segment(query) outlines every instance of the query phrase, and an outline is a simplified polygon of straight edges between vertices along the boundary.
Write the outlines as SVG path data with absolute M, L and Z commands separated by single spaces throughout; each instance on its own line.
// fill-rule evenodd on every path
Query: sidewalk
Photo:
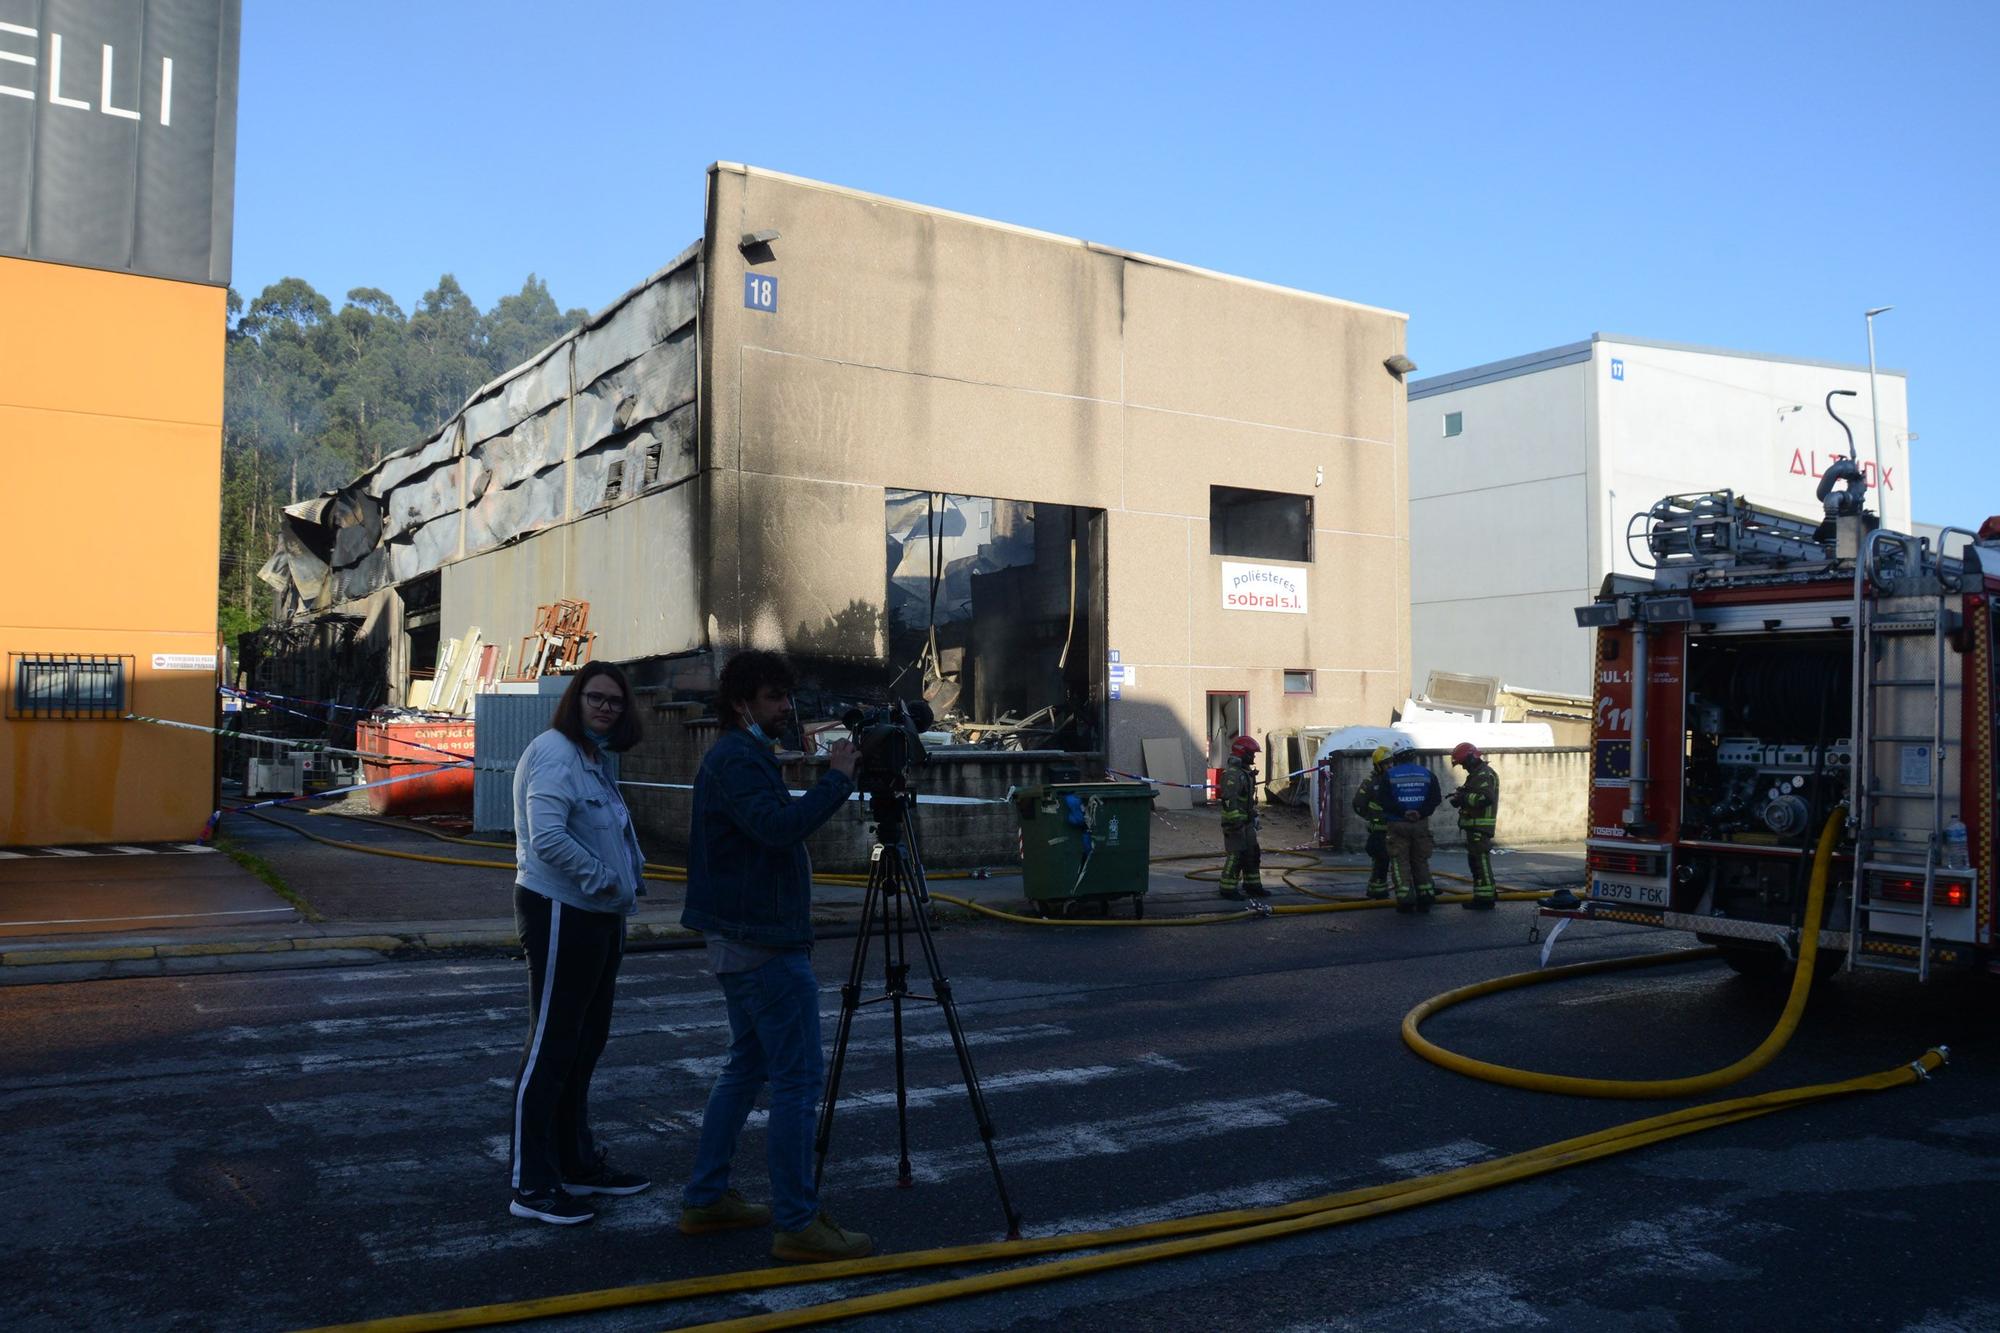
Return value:
M 255 870 L 224 854 L 68 856 L 0 861 L 0 985 L 302 965 L 306 963 L 373 962 L 386 955 L 497 954 L 518 949 L 513 920 L 511 850 L 439 840 L 422 830 L 288 809 L 272 813 L 290 828 L 240 815 L 224 816 L 220 837 Z M 1151 831 L 1153 864 L 1145 902 L 1147 918 L 1197 915 L 1236 908 L 1218 897 L 1213 881 L 1221 844 L 1216 812 L 1199 809 L 1155 816 Z M 1362 872 L 1311 875 L 1312 888 L 1345 896 L 1358 893 L 1367 862 L 1364 856 L 1302 850 L 1312 831 L 1301 813 L 1275 809 L 1265 816 L 1266 880 L 1275 904 L 1321 901 L 1284 884 L 1283 871 L 1313 865 Z M 650 880 L 627 934 L 633 948 L 692 947 L 700 937 L 679 927 L 683 885 Z M 1583 847 L 1568 845 L 1495 855 L 1502 884 L 1529 889 L 1581 884 Z M 934 878 L 933 893 L 1033 916 L 1016 867 L 996 867 L 988 877 Z M 863 895 L 857 885 L 817 884 L 814 925 L 829 937 L 852 932 Z M 380 856 L 311 841 L 295 830 L 400 855 Z M 978 919 L 962 907 L 937 903 L 940 921 Z M 1441 873 L 1463 871 L 1448 854 L 1434 863 Z M 290 902 L 258 876 L 259 868 L 283 884 Z M 1130 900 L 1117 900 L 1111 914 L 1130 916 Z

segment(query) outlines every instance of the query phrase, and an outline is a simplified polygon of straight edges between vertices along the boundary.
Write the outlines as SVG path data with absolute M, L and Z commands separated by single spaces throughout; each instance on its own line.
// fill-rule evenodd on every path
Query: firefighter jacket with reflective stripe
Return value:
M 1376 784 L 1377 795 L 1392 822 L 1399 821 L 1404 814 L 1414 812 L 1427 818 L 1441 802 L 1441 789 L 1436 777 L 1425 765 L 1410 760 L 1392 765 Z
M 1222 808 L 1221 822 L 1225 828 L 1238 827 L 1247 824 L 1254 816 L 1255 781 L 1252 771 L 1239 759 L 1233 756 L 1227 762 L 1219 781 L 1219 796 Z
M 1468 766 L 1465 778 L 1458 789 L 1459 826 L 1464 829 L 1490 832 L 1495 828 L 1499 798 L 1499 781 L 1497 773 L 1490 764 L 1481 761 Z
M 1369 832 L 1380 832 L 1386 829 L 1386 813 L 1376 793 L 1377 774 L 1372 772 L 1357 788 L 1352 799 L 1352 809 L 1356 815 L 1366 820 Z

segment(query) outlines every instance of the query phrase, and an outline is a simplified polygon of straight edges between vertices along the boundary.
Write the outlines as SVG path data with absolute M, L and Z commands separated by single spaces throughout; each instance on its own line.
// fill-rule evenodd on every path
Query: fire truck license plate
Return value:
M 1663 885 L 1622 882 L 1596 878 L 1592 882 L 1590 897 L 1597 900 L 1629 903 L 1665 909 L 1669 904 L 1667 888 Z

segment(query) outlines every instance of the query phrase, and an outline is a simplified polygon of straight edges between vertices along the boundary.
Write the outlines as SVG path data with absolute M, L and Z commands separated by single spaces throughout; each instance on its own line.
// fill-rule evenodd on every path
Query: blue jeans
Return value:
M 808 1225 L 819 1212 L 812 1167 L 814 1121 L 824 1077 L 817 981 L 807 951 L 786 952 L 753 970 L 719 975 L 732 1034 L 727 1063 L 714 1085 L 707 1103 L 693 1171 L 682 1198 L 690 1206 L 712 1205 L 728 1187 L 730 1169 L 742 1127 L 764 1082 L 772 1086 L 767 1145 L 774 1225 L 780 1230 L 797 1231 Z

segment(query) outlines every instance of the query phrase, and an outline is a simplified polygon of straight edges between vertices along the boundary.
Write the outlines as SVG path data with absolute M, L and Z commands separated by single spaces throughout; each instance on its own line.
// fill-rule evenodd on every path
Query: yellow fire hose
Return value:
M 923 1269 L 1026 1260 L 1044 1255 L 1125 1245 L 1133 1247 L 1049 1264 L 1035 1264 L 825 1304 L 699 1326 L 703 1330 L 742 1330 L 798 1327 L 1246 1244 L 1353 1222 L 1476 1192 L 1656 1143 L 1799 1106 L 1865 1092 L 1879 1092 L 1924 1080 L 1948 1058 L 1939 1048 L 1910 1063 L 1849 1080 L 1774 1091 L 1670 1112 L 1450 1171 L 1265 1208 L 1234 1210 L 1102 1231 L 934 1249 L 857 1260 L 764 1269 L 328 1326 L 313 1333 L 414 1333 L 490 1326 L 549 1317 Z
M 1784 1048 L 1796 1030 L 1813 983 L 1823 905 L 1835 846 L 1846 807 L 1837 806 L 1824 824 L 1817 846 L 1803 914 L 1797 960 L 1786 1004 L 1775 1027 L 1753 1051 L 1731 1065 L 1706 1074 L 1675 1079 L 1630 1081 L 1588 1078 L 1512 1069 L 1445 1050 L 1422 1036 L 1419 1027 L 1429 1016 L 1467 1000 L 1562 976 L 1577 976 L 1647 964 L 1647 958 L 1582 963 L 1540 972 L 1517 974 L 1450 990 L 1415 1006 L 1402 1020 L 1402 1038 L 1415 1053 L 1440 1066 L 1479 1079 L 1528 1090 L 1600 1098 L 1657 1099 L 1696 1095 L 1734 1083 L 1765 1067 Z M 1714 955 L 1714 949 L 1696 949 L 1652 956 L 1655 961 L 1676 961 Z
M 1923 1081 L 1948 1058 L 1940 1047 L 1905 1065 L 1848 1080 L 1779 1090 L 1669 1112 L 1451 1171 L 1267 1208 L 1226 1211 L 1136 1226 L 1019 1241 L 959 1246 L 851 1261 L 758 1270 L 332 1326 L 316 1333 L 411 1333 L 484 1326 L 562 1315 L 931 1268 L 1001 1262 L 1017 1264 L 994 1272 L 698 1326 L 712 1333 L 795 1328 L 1216 1250 L 1353 1222 L 1467 1194 L 1795 1106 Z M 1404 1020 L 1404 1039 L 1425 1058 L 1456 1071 L 1525 1088 L 1607 1097 L 1668 1097 L 1720 1086 L 1764 1067 L 1795 1031 L 1811 981 L 1818 926 L 1841 811 L 1836 811 L 1822 832 L 1815 858 L 1792 994 L 1775 1030 L 1751 1055 L 1716 1073 L 1689 1079 L 1631 1082 L 1569 1078 L 1512 1070 L 1448 1053 L 1421 1038 L 1416 1028 L 1427 1015 L 1469 998 L 1534 983 L 1611 970 L 1666 964 L 1709 955 L 1711 950 L 1687 950 L 1526 973 L 1455 990 L 1418 1005 Z M 1043 1264 L 1018 1264 L 1020 1260 L 1080 1250 L 1105 1252 Z M 1301 912 L 1375 905 L 1364 901 L 1278 910 Z
M 1300 857 L 1305 863 L 1284 869 L 1285 883 L 1301 893 L 1326 900 L 1321 904 L 1287 905 L 1266 909 L 1250 908 L 1189 916 L 1145 919 L 1041 918 L 1006 911 L 953 895 L 933 892 L 933 898 L 990 918 L 1020 924 L 1059 927 L 1178 927 L 1252 921 L 1267 915 L 1294 915 L 1330 911 L 1375 910 L 1393 905 L 1389 899 L 1334 898 L 1296 884 L 1290 877 L 1301 870 L 1342 874 L 1362 867 L 1332 867 L 1295 853 L 1272 853 Z M 259 811 L 229 808 L 227 813 L 247 815 L 330 847 L 362 853 L 425 863 L 508 870 L 516 868 L 514 862 L 418 853 L 334 839 Z M 408 822 L 346 812 L 313 810 L 313 817 L 340 818 L 422 833 L 437 840 L 463 845 L 512 849 L 513 844 L 457 837 Z M 685 868 L 648 862 L 642 875 L 647 881 L 685 883 Z M 848 887 L 864 887 L 866 877 L 850 875 L 817 875 L 816 881 Z M 1545 895 L 1538 891 L 1507 889 L 1498 894 L 1501 901 L 1535 900 Z M 1206 852 L 1152 858 L 1155 864 L 1189 860 L 1214 861 Z M 969 871 L 928 872 L 925 879 L 943 881 L 970 878 Z M 1220 867 L 1209 863 L 1186 873 L 1189 879 L 1206 879 Z M 1466 894 L 1440 895 L 1441 902 L 1460 901 Z M 1437 878 L 1462 881 L 1463 877 L 1441 874 Z

